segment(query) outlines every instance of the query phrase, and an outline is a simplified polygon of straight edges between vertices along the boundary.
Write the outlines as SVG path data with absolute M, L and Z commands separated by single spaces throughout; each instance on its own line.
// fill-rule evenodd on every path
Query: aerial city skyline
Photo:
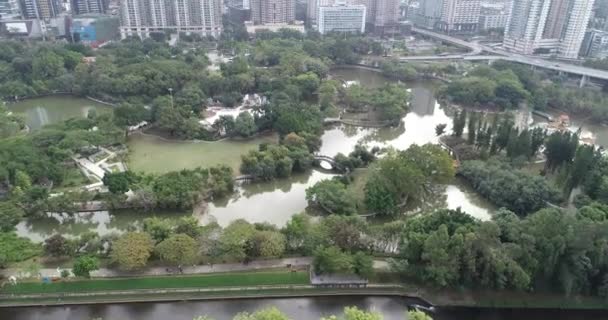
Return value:
M 67 36 L 74 21 L 78 26 L 89 25 L 93 21 L 101 20 L 108 26 L 99 33 L 105 42 L 117 34 L 122 38 L 135 35 L 144 38 L 154 33 L 180 33 L 219 37 L 223 28 L 223 18 L 232 23 L 244 23 L 250 33 L 265 29 L 276 31 L 281 28 L 288 28 L 300 31 L 314 30 L 324 34 L 331 32 L 367 33 L 377 36 L 392 37 L 413 26 L 455 36 L 467 37 L 497 32 L 503 36 L 501 48 L 513 52 L 528 55 L 538 54 L 570 59 L 581 57 L 602 58 L 608 56 L 608 23 L 603 19 L 599 21 L 594 14 L 595 0 L 350 0 L 182 0 L 174 1 L 152 0 L 72 0 L 64 2 L 57 0 L 0 0 L 0 34 L 7 36 Z

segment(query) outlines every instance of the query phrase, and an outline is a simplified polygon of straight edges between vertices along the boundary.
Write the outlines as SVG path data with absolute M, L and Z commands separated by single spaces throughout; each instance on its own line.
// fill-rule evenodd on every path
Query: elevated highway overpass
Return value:
M 601 70 L 560 62 L 551 61 L 536 57 L 531 57 L 497 49 L 474 42 L 467 41 L 447 35 L 424 29 L 417 28 L 413 28 L 412 32 L 419 34 L 458 46 L 470 49 L 469 53 L 449 55 L 421 56 L 401 57 L 400 61 L 422 61 L 445 60 L 463 60 L 472 61 L 487 60 L 491 61 L 498 60 L 504 60 L 529 65 L 535 67 L 546 69 L 568 74 L 577 75 L 581 77 L 580 86 L 583 87 L 588 80 L 593 79 L 608 81 L 608 71 Z

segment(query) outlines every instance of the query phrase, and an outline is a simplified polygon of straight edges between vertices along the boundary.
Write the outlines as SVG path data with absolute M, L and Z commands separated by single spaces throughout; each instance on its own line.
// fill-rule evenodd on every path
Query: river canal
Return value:
M 353 306 L 381 313 L 384 320 L 406 320 L 406 306 L 417 301 L 394 297 L 359 296 L 340 297 L 292 298 L 180 302 L 86 305 L 51 307 L 6 308 L 0 308 L 0 319 L 13 320 L 87 320 L 97 319 L 108 320 L 191 320 L 196 316 L 206 315 L 215 320 L 230 320 L 239 312 L 252 312 L 259 309 L 275 306 L 294 320 L 315 320 L 332 315 L 341 315 L 345 306 Z M 608 318 L 608 311 L 563 310 L 553 309 L 496 309 L 474 308 L 440 308 L 433 316 L 434 320 L 529 320 L 604 320 Z

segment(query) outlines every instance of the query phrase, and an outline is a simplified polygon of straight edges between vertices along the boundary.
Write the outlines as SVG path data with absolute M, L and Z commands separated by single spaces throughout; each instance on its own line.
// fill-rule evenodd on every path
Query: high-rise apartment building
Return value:
M 123 38 L 126 34 L 131 35 L 135 35 L 139 34 L 140 29 L 147 25 L 147 14 L 144 13 L 145 5 L 144 0 L 124 0 L 120 2 L 121 28 L 121 35 Z
M 318 17 L 317 29 L 322 35 L 332 31 L 341 32 L 362 33 L 365 31 L 366 15 L 366 7 L 362 5 L 352 5 L 342 2 L 335 5 L 329 6 L 322 6 L 318 8 L 317 19 Z
M 398 30 L 398 23 L 400 15 L 400 0 L 350 0 L 350 4 L 366 5 L 366 23 L 374 33 L 379 34 L 394 32 Z
M 588 31 L 585 35 L 581 49 L 580 54 L 583 56 L 596 59 L 601 59 L 608 58 L 608 31 L 606 31 L 595 29 L 593 29 Z
M 207 36 L 211 36 L 218 37 L 222 29 L 221 0 L 175 0 L 171 1 L 159 0 L 121 0 L 121 37 L 134 36 L 136 35 L 143 38 L 148 37 L 151 32 L 163 32 L 167 30 L 171 32 L 177 32 L 194 33 Z
M 509 16 L 505 11 L 495 9 L 487 8 L 482 8 L 480 15 L 479 22 L 479 29 L 481 30 L 504 29 L 507 23 Z
M 289 24 L 295 22 L 295 0 L 250 0 L 251 18 L 255 25 L 273 24 Z
M 62 12 L 62 8 L 61 4 L 59 0 L 22 0 L 21 2 L 22 14 L 25 19 L 41 19 L 48 20 L 52 18 L 56 17 Z
M 573 0 L 567 12 L 568 20 L 564 28 L 562 28 L 562 35 L 560 43 L 559 53 L 562 57 L 571 58 L 577 58 L 590 18 L 592 8 L 595 0 Z
M 542 38 L 545 22 L 549 13 L 550 0 L 514 0 L 512 4 L 511 14 L 507 23 L 505 30 L 504 42 L 503 43 L 505 48 L 525 54 L 532 54 L 537 47 Z
M 375 33 L 384 33 L 389 30 L 395 31 L 398 25 L 399 15 L 399 10 L 400 0 L 370 0 L 369 3 L 373 2 L 374 6 L 371 6 L 373 11 L 373 24 Z
M 568 0 L 552 0 L 549 9 L 543 32 L 543 38 L 550 39 L 557 39 L 561 37 L 563 31 L 566 26 L 568 14 L 569 6 L 573 1 Z
M 438 29 L 447 33 L 471 33 L 476 32 L 478 27 L 481 7 L 481 0 L 444 0 L 442 6 L 441 17 L 437 26 Z
M 0 0 L 0 17 L 12 17 L 20 15 L 21 13 L 18 0 Z
M 309 26 L 315 26 L 317 23 L 317 16 L 319 8 L 320 7 L 326 6 L 330 6 L 335 4 L 335 0 L 308 0 L 307 7 L 307 22 Z
M 435 29 L 440 21 L 443 7 L 443 0 L 421 0 L 419 3 L 419 8 L 415 15 L 414 21 L 417 26 L 429 29 Z
M 510 50 L 524 54 L 532 54 L 536 52 L 552 53 L 565 58 L 577 58 L 591 14 L 594 0 L 513 0 L 511 14 L 505 30 L 504 47 Z
M 83 14 L 98 13 L 105 13 L 108 5 L 108 1 L 102 0 L 71 0 L 71 6 L 72 12 L 77 15 Z
M 400 15 L 400 0 L 339 0 L 309 0 L 307 11 L 309 25 L 315 26 L 317 23 L 319 8 L 325 6 L 332 6 L 341 3 L 348 5 L 358 5 L 366 7 L 366 25 L 377 34 L 389 33 L 398 31 L 398 23 Z
M 479 21 L 479 29 L 482 30 L 504 29 L 508 21 L 510 13 L 511 7 L 510 2 L 494 3 L 488 3 L 486 2 L 481 4 L 481 9 Z

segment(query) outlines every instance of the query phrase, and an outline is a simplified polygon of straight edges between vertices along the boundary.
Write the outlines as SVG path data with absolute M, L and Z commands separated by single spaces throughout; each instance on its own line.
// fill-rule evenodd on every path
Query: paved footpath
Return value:
M 187 266 L 182 267 L 183 274 L 202 274 L 218 272 L 250 271 L 254 270 L 276 268 L 286 267 L 290 265 L 295 268 L 301 268 L 309 266 L 312 262 L 312 257 L 295 257 L 290 258 L 267 260 L 258 260 L 252 261 L 247 264 L 240 263 Z M 116 269 L 102 268 L 91 273 L 92 277 L 106 278 L 115 277 L 144 276 L 174 275 L 179 273 L 176 267 L 152 267 L 143 270 L 132 272 Z M 0 274 L 7 278 L 11 276 L 21 277 L 26 275 L 22 269 L 13 269 L 9 268 L 0 270 Z M 39 271 L 41 276 L 48 277 L 60 277 L 58 269 L 44 268 Z M 374 268 L 379 269 L 384 269 L 388 268 L 388 262 L 381 260 L 374 260 Z

